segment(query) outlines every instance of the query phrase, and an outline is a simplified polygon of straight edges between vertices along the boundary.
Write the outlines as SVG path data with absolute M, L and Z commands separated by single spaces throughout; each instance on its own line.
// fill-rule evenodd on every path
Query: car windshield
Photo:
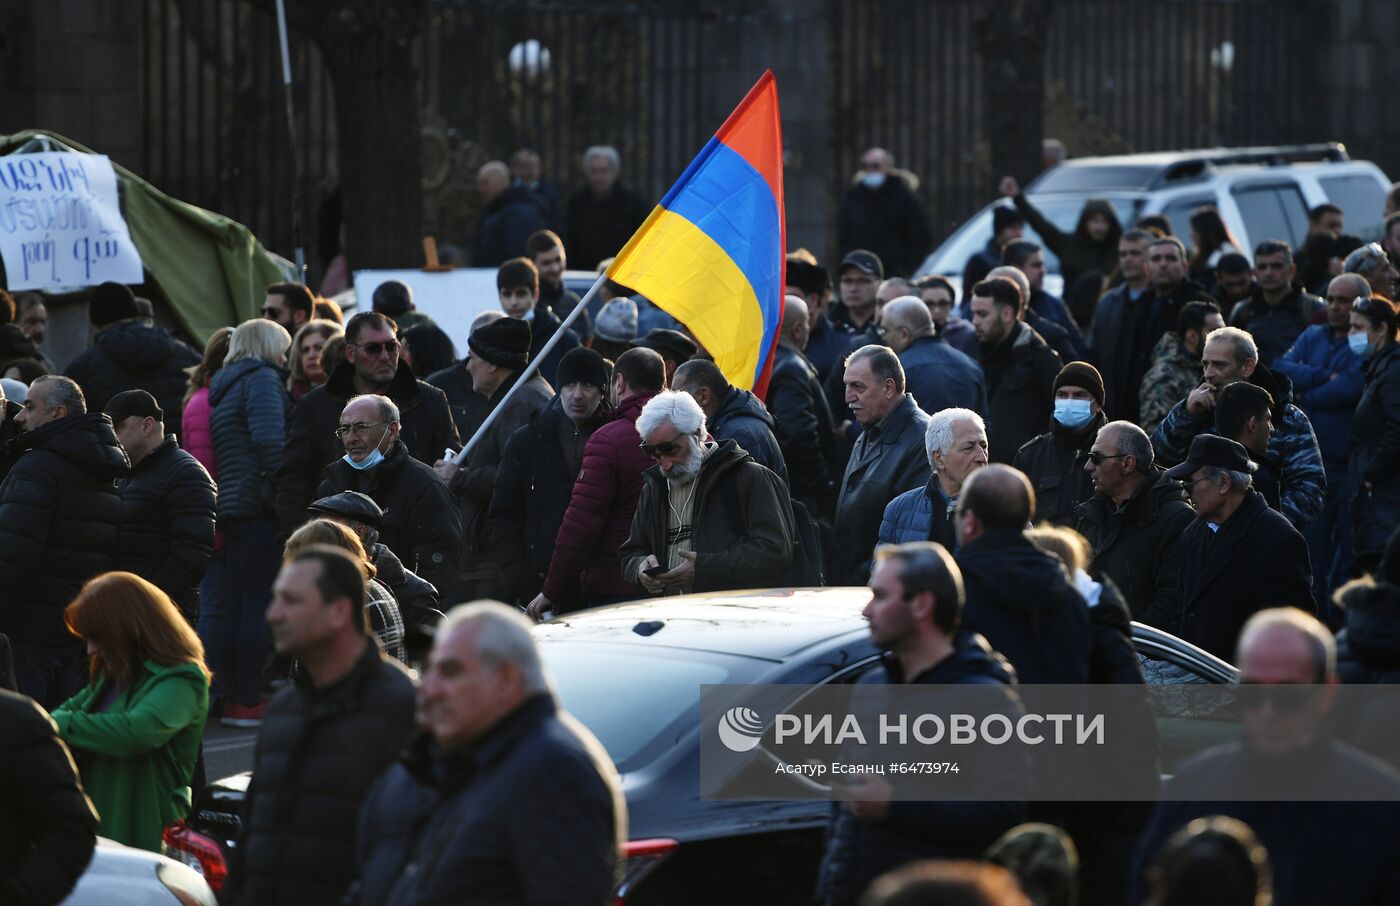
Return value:
M 639 654 L 634 645 L 614 645 L 540 640 L 545 663 L 554 680 L 562 706 L 587 727 L 607 750 L 620 774 L 641 767 L 672 746 L 684 734 L 694 729 L 699 718 L 700 685 L 705 684 L 745 683 L 754 681 L 771 663 L 755 659 L 715 653 L 670 648 Z
M 919 269 L 918 275 L 933 273 L 961 278 L 968 259 L 985 247 L 992 236 L 992 206 L 988 206 L 968 221 L 936 250 Z M 1050 197 L 1030 195 L 1029 199 L 1055 226 L 1067 233 L 1073 231 L 1088 196 Z M 1128 196 L 1109 196 L 1108 199 L 1113 206 L 1121 223 L 1127 225 L 1135 218 L 1139 203 L 1138 199 Z M 1059 260 L 1049 249 L 1045 248 L 1045 261 L 1048 273 L 1060 273 Z M 1043 239 L 1027 223 L 1022 237 L 1045 246 Z M 1009 200 L 998 203 L 1009 205 Z

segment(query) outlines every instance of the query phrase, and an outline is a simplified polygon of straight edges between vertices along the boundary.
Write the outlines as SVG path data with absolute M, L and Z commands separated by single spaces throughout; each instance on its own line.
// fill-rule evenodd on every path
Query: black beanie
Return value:
M 1057 390 L 1063 386 L 1072 386 L 1082 388 L 1090 393 L 1102 408 L 1104 403 L 1105 391 L 1101 375 L 1093 365 L 1082 361 L 1076 361 L 1065 365 L 1054 380 L 1053 390 Z
M 523 370 L 528 362 L 531 340 L 531 329 L 529 323 L 521 319 L 503 317 L 492 321 L 473 330 L 468 339 L 470 352 L 491 364 L 516 371 Z
M 113 282 L 103 282 L 94 292 L 89 304 L 90 321 L 95 326 L 100 327 L 120 321 L 140 317 L 133 292 L 127 286 Z
M 572 383 L 583 383 L 596 386 L 606 393 L 609 385 L 609 371 L 604 359 L 598 352 L 586 347 L 578 347 L 571 350 L 560 359 L 556 372 L 555 386 L 562 389 Z

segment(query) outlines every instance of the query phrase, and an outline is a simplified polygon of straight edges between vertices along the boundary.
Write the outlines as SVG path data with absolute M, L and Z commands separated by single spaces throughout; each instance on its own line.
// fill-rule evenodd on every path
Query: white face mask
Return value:
M 869 189 L 874 190 L 882 186 L 887 175 L 882 172 L 868 172 L 863 174 L 862 179 L 863 184 Z

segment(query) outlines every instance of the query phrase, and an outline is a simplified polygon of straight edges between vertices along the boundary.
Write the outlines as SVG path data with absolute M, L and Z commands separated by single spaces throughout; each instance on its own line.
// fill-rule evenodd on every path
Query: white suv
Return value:
M 1189 217 L 1201 205 L 1214 204 L 1247 255 L 1264 239 L 1284 239 L 1296 250 L 1308 235 L 1307 211 L 1327 201 L 1343 209 L 1346 232 L 1367 241 L 1382 239 L 1384 199 L 1391 182 L 1373 162 L 1351 160 L 1341 143 L 1312 145 L 1168 152 L 1071 159 L 1037 177 L 1024 191 L 1030 202 L 1061 230 L 1072 233 L 1087 198 L 1104 197 L 1113 205 L 1125 229 L 1145 214 L 1164 214 L 1172 224 L 1173 232 L 1184 239 L 1190 235 Z M 950 279 L 958 290 L 967 259 L 984 248 L 992 236 L 993 207 L 1010 202 L 998 200 L 965 222 L 925 260 L 917 275 L 938 274 Z M 1046 248 L 1046 291 L 1060 294 L 1059 263 Z M 1024 238 L 1044 243 L 1027 224 Z

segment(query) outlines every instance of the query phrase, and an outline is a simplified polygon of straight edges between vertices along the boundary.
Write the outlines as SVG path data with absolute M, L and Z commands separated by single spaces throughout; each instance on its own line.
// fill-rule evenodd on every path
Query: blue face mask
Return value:
M 868 172 L 863 174 L 862 179 L 864 185 L 868 188 L 872 190 L 880 188 L 884 183 L 886 175 L 882 172 Z
M 342 458 L 351 468 L 360 471 L 365 471 L 373 469 L 384 461 L 385 455 L 376 447 L 363 461 L 357 462 L 347 453 Z
M 1364 357 L 1368 355 L 1370 351 L 1370 344 L 1366 333 L 1349 333 L 1348 340 L 1351 351 L 1356 355 Z
M 1054 419 L 1063 426 L 1070 429 L 1080 428 L 1088 424 L 1092 419 L 1091 402 L 1087 400 L 1057 399 L 1054 403 Z

